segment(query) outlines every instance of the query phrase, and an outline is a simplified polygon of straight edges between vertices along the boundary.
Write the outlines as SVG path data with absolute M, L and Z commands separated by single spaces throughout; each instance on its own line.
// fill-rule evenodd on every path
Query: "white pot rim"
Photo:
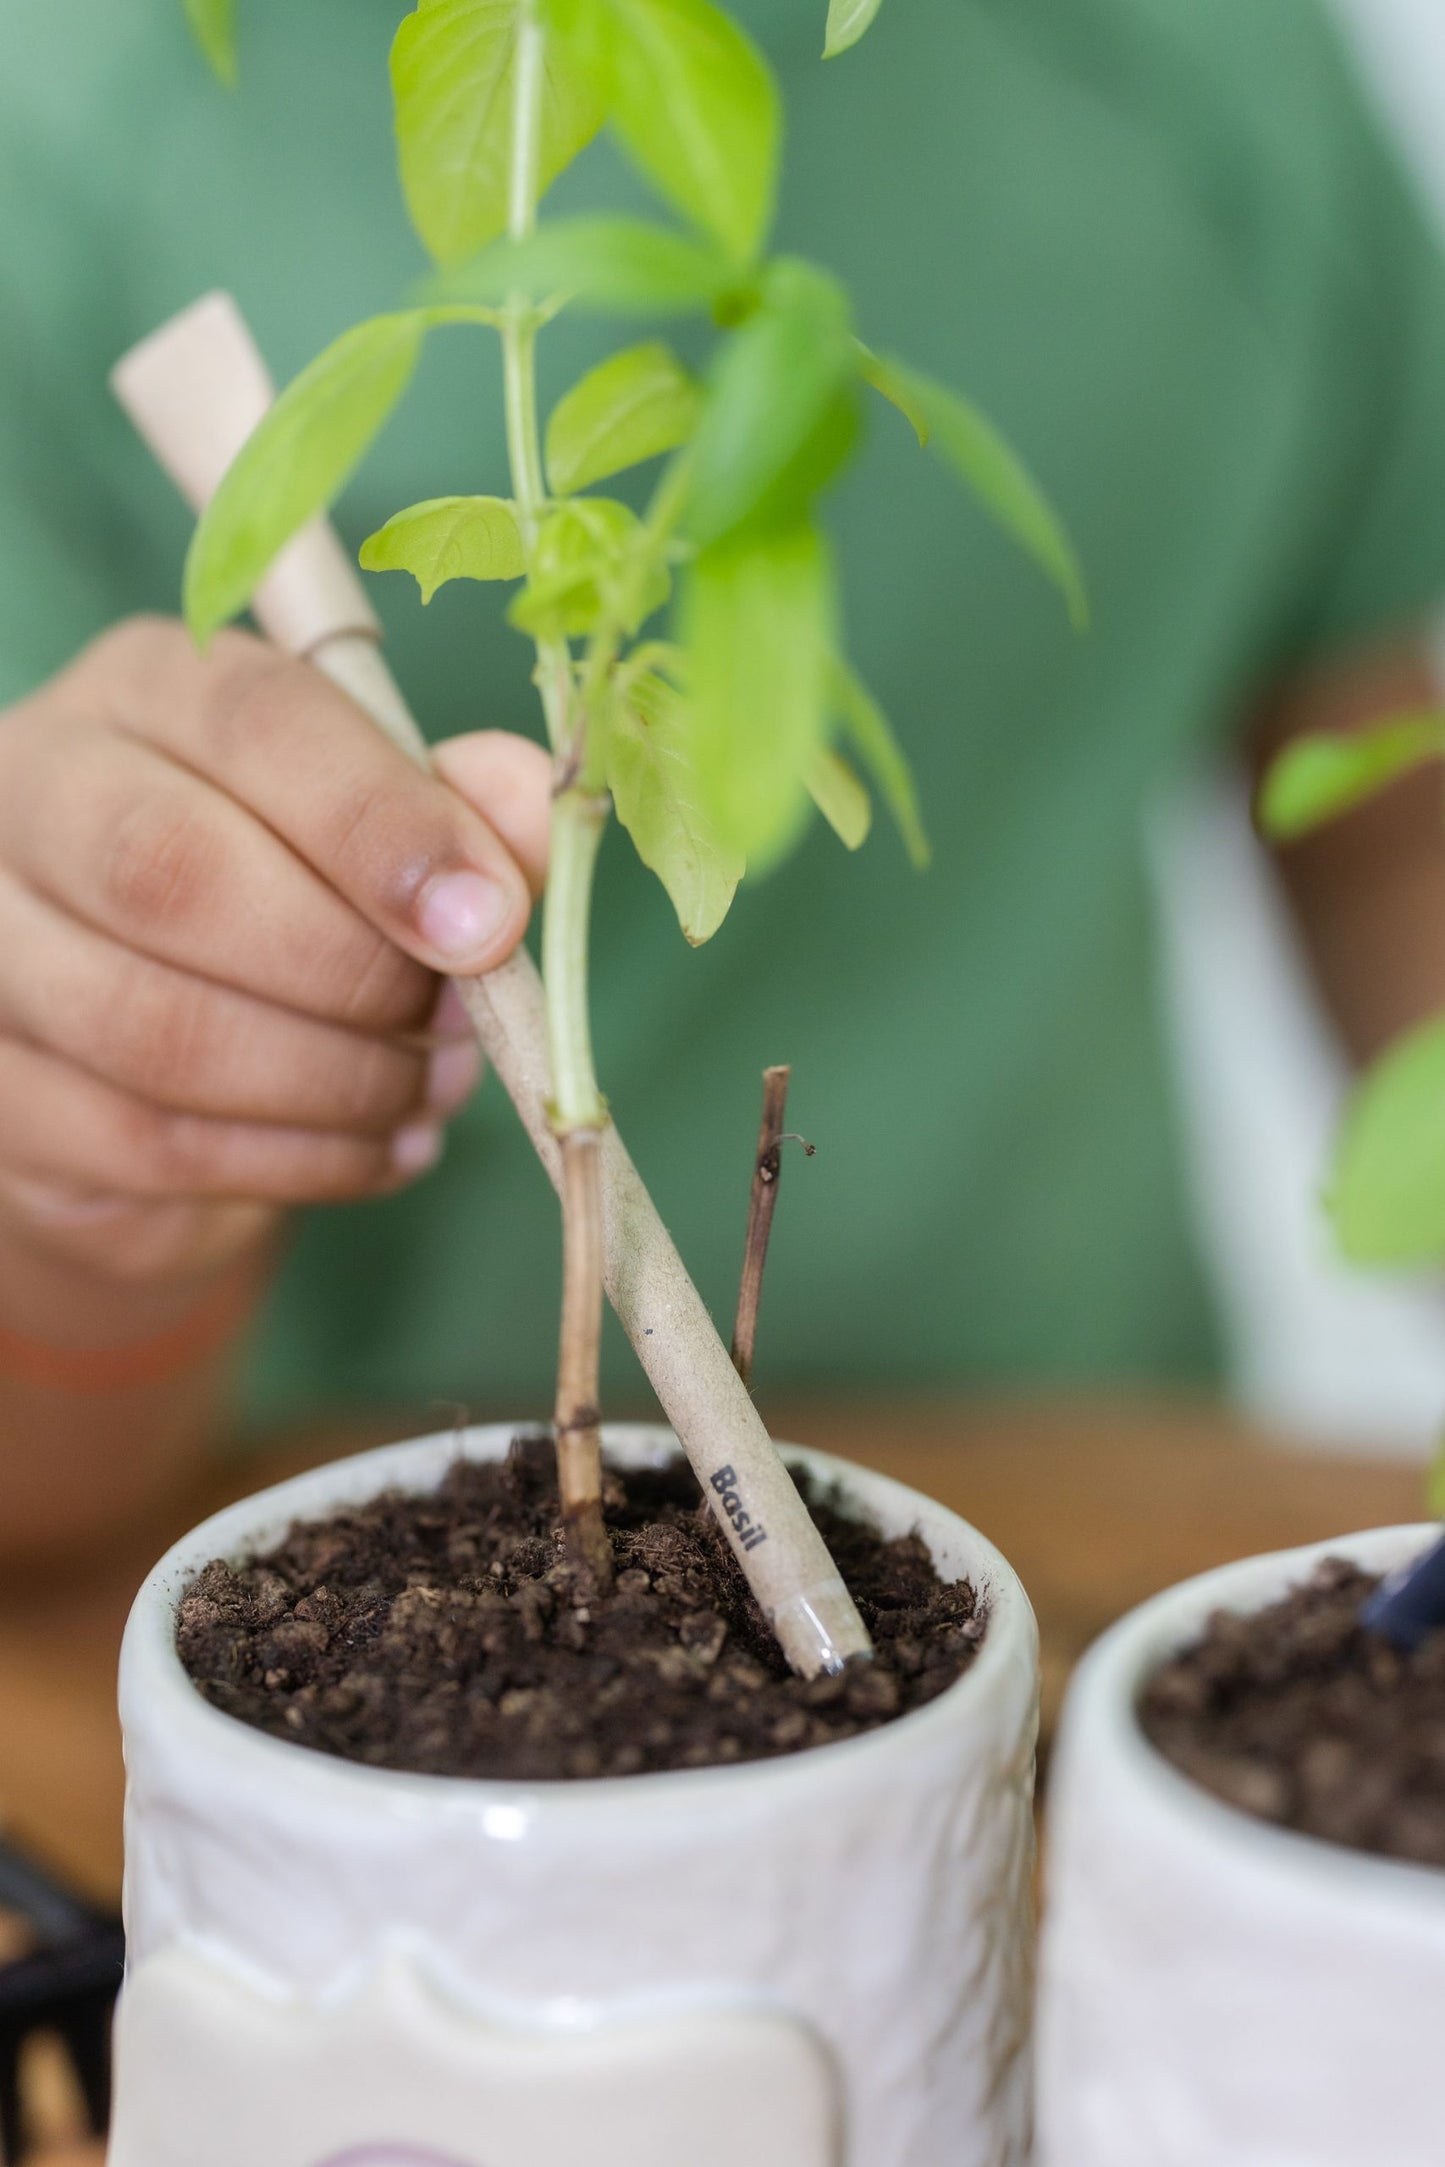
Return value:
M 1248 1612 L 1267 1606 L 1327 1558 L 1340 1556 L 1371 1570 L 1391 1570 L 1440 1536 L 1437 1523 L 1380 1528 L 1237 1561 L 1178 1584 L 1137 1607 L 1107 1631 L 1085 1656 L 1071 1684 L 1063 1751 L 1078 1759 L 1106 1755 L 1140 1810 L 1188 1829 L 1189 1839 L 1246 1873 L 1264 1874 L 1346 1903 L 1354 1899 L 1373 1908 L 1396 1905 L 1417 1919 L 1425 1904 L 1445 1912 L 1445 1869 L 1359 1850 L 1259 1819 L 1209 1792 L 1169 1762 L 1148 1739 L 1135 1714 L 1142 1685 L 1163 1660 L 1196 1637 L 1216 1608 Z
M 832 1787 L 871 1758 L 927 1747 L 1011 1684 L 1021 1655 L 1030 1665 L 1036 1657 L 1037 1627 L 1024 1590 L 1001 1553 L 962 1517 L 887 1476 L 815 1449 L 785 1444 L 784 1452 L 826 1483 L 838 1482 L 864 1510 L 955 1536 L 966 1555 L 960 1575 L 970 1578 L 988 1614 L 988 1630 L 976 1659 L 957 1681 L 925 1706 L 854 1738 L 769 1759 L 690 1770 L 644 1772 L 623 1777 L 528 1780 L 448 1776 L 368 1766 L 265 1733 L 212 1706 L 192 1683 L 174 1647 L 176 1600 L 203 1565 L 218 1556 L 235 1558 L 279 1538 L 295 1520 L 315 1518 L 393 1487 L 425 1492 L 457 1457 L 492 1458 L 533 1425 L 516 1421 L 449 1430 L 335 1460 L 255 1493 L 209 1517 L 172 1546 L 147 1577 L 132 1606 L 121 1654 L 122 1715 L 144 1708 L 146 1727 L 163 1726 L 179 1744 L 191 1743 L 214 1766 L 256 1769 L 269 1763 L 279 1784 L 400 1814 L 451 1812 L 481 1818 L 488 1834 L 504 1839 L 539 1819 L 616 1810 L 634 1818 L 651 1810 L 672 1813 L 693 1794 L 716 1805 L 724 1793 L 791 1792 L 800 1810 L 816 1792 L 821 1810 Z M 658 1424 L 619 1424 L 604 1428 L 604 1445 L 626 1465 L 658 1464 L 678 1451 L 673 1432 Z

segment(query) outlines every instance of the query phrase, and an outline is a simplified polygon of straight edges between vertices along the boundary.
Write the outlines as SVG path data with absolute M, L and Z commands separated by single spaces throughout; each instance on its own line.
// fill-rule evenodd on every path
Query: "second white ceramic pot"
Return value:
M 1035 1624 L 1020 1585 L 1001 1556 L 965 1522 L 898 1484 L 814 1453 L 798 1457 L 889 1533 L 920 1530 L 945 1576 L 971 1578 L 988 1607 L 988 1633 L 973 1668 L 929 1706 L 858 1740 L 766 1763 L 618 1780 L 524 1785 L 409 1775 L 349 1764 L 260 1734 L 210 1707 L 186 1679 L 174 1648 L 176 1599 L 205 1561 L 263 1549 L 289 1526 L 391 1488 L 431 1488 L 456 1455 L 501 1456 L 513 1431 L 499 1427 L 422 1440 L 328 1467 L 254 1498 L 205 1524 L 168 1554 L 139 1595 L 124 1645 L 121 1697 L 126 1742 L 128 1975 L 119 2015 L 112 2167 L 598 2167 L 1023 2167 L 1029 2140 L 1031 1796 L 1037 1672 Z M 666 1431 L 612 1430 L 608 1452 L 624 1464 L 655 1463 L 676 1448 Z
M 1403 2167 L 1439 2167 L 1445 2153 L 1440 2058 L 1445 2022 L 1445 1872 L 1356 1852 L 1261 1822 L 1209 1795 L 1163 1759 L 1147 1741 L 1134 1713 L 1144 1684 L 1161 1661 L 1198 1635 L 1213 1610 L 1253 1611 L 1275 1600 L 1329 1556 L 1344 1556 L 1371 1570 L 1391 1570 L 1438 1536 L 1435 1526 L 1383 1529 L 1242 1562 L 1187 1582 L 1139 1608 L 1104 1636 L 1081 1665 L 1068 1694 L 1050 1789 L 1047 1895 L 1040 1981 L 1038 2167 Z

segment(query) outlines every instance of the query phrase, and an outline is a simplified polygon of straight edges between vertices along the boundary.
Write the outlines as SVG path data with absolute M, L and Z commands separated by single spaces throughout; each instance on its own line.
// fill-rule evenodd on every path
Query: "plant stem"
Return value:
M 602 1512 L 599 1366 L 604 1287 L 599 1143 L 608 1118 L 593 1069 L 588 998 L 589 924 L 594 867 L 608 810 L 607 799 L 588 772 L 590 701 L 577 699 L 571 654 L 564 639 L 539 640 L 537 678 L 556 764 L 549 877 L 544 915 L 543 952 L 552 1089 L 551 1121 L 562 1153 L 563 1281 L 555 1424 L 563 1522 L 571 1558 L 600 1589 L 610 1583 L 612 1560 Z M 502 328 L 507 439 L 518 525 L 530 561 L 547 501 L 538 430 L 535 352 L 538 318 L 531 301 L 519 296 L 507 303 Z M 523 0 L 516 33 L 508 230 L 513 239 L 526 238 L 536 224 L 545 40 L 533 0 Z
M 555 1417 L 556 1446 L 565 1538 L 569 1556 L 600 1591 L 612 1584 L 612 1553 L 603 1518 L 598 1392 L 603 1301 L 603 1242 L 600 1166 L 601 1129 L 573 1129 L 562 1137 L 563 1288 Z
M 589 792 L 582 777 L 574 777 L 553 800 L 551 857 L 543 926 L 543 965 L 553 1092 L 550 1118 L 562 1150 L 563 1284 L 555 1421 L 564 1525 L 572 1558 L 603 1588 L 611 1581 L 611 1552 L 602 1517 L 599 1362 L 604 1289 L 599 1146 L 608 1116 L 596 1082 L 591 1045 L 588 996 L 589 922 L 594 869 L 608 811 L 607 798 Z
M 575 781 L 554 799 L 551 829 L 551 855 L 543 932 L 543 965 L 551 1051 L 554 1127 L 561 1138 L 578 1129 L 601 1130 L 608 1115 L 594 1074 L 588 1004 L 589 919 L 593 874 L 607 815 L 607 800 L 590 794 Z
M 751 1189 L 745 1248 L 732 1348 L 732 1360 L 745 1386 L 751 1384 L 762 1283 L 780 1180 L 784 1120 L 791 1071 L 789 1066 L 772 1066 L 763 1071 L 763 1104 Z

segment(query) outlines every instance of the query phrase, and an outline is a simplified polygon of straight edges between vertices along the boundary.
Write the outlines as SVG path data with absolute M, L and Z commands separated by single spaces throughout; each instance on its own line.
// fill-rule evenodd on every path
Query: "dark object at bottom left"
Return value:
M 0 1964 L 0 2163 L 13 2167 L 23 2158 L 24 2118 L 20 2089 L 21 2052 L 33 2034 L 48 2033 L 59 2039 L 70 2061 L 93 2134 L 103 2136 L 109 2116 L 111 2018 L 123 1970 L 124 1942 L 121 1922 L 76 1898 L 30 1861 L 0 1845 L 0 1915 L 13 1930 L 20 1953 Z

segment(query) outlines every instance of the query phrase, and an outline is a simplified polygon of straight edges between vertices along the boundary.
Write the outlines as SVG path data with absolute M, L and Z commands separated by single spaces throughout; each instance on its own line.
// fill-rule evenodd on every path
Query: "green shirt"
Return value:
M 725 1317 L 733 1298 L 762 1065 L 795 1064 L 793 1115 L 819 1152 L 789 1165 L 765 1304 L 760 1379 L 771 1388 L 1200 1375 L 1213 1361 L 1213 1327 L 1184 1209 L 1142 874 L 1141 815 L 1156 786 L 1231 728 L 1252 691 L 1305 656 L 1413 613 L 1445 592 L 1445 281 L 1422 221 L 1313 0 L 890 0 L 858 53 L 820 65 L 823 0 L 754 0 L 747 13 L 785 80 L 790 133 L 780 240 L 833 266 L 855 287 L 862 330 L 970 391 L 1010 433 L 1059 503 L 1087 566 L 1096 626 L 1075 639 L 1055 596 L 880 408 L 862 464 L 834 502 L 857 660 L 914 752 L 937 863 L 919 879 L 885 831 L 855 861 L 824 831 L 741 901 L 712 948 L 686 952 L 661 892 L 614 837 L 599 894 L 595 1003 L 601 1073 L 621 1126 L 706 1295 Z M 243 86 L 220 92 L 189 47 L 176 0 L 53 0 L 9 11 L 0 99 L 0 695 L 20 694 L 118 612 L 174 605 L 187 522 L 106 396 L 105 367 L 129 343 L 210 285 L 232 287 L 283 377 L 352 319 L 403 296 L 421 268 L 391 173 L 385 56 L 399 0 L 242 1 Z M 555 1205 L 496 1086 L 457 1124 L 444 1168 L 402 1199 L 307 1219 L 256 1350 L 252 1407 L 264 1419 L 340 1402 L 546 1406 L 558 1275 Z M 495 355 L 483 337 L 448 332 L 338 516 L 353 543 L 404 502 L 455 489 L 505 487 Z M 527 652 L 487 589 L 451 587 L 423 615 L 409 581 L 376 584 L 396 668 L 430 730 L 536 723 Z M 561 323 L 543 342 L 549 395 L 616 339 L 606 326 Z M 635 185 L 603 149 L 559 186 L 559 205 L 639 202 Z M 615 1334 L 612 1388 L 635 1397 L 637 1372 Z

